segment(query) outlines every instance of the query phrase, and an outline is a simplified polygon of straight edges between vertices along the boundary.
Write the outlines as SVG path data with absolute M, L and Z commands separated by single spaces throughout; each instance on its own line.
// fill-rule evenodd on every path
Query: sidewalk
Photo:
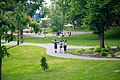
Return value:
M 64 54 L 59 52 L 59 49 L 57 53 L 54 52 L 53 44 L 48 43 L 50 44 L 43 44 L 29 43 L 24 43 L 19 45 L 31 45 L 35 46 L 42 47 L 46 48 L 46 51 L 47 55 L 61 58 L 67 58 L 76 59 L 80 59 L 93 60 L 120 60 L 120 58 L 100 58 L 86 57 L 74 55 L 68 53 Z M 83 48 L 91 48 L 93 47 L 87 46 L 68 46 L 68 49 Z M 2 45 L 16 45 L 16 42 L 9 42 L 11 43 L 6 43 Z

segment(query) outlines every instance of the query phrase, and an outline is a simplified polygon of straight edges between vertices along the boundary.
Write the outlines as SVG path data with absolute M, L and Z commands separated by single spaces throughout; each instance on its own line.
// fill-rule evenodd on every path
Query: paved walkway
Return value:
M 24 33 L 24 36 L 31 37 L 37 37 L 42 38 L 46 36 L 46 37 L 49 36 L 56 36 L 56 34 L 49 33 L 45 35 L 43 34 L 37 35 L 39 34 L 31 33 Z M 73 36 L 73 34 L 89 34 L 93 32 L 71 32 Z M 67 31 L 64 31 L 64 33 L 67 33 Z
M 96 58 L 90 57 L 78 56 L 67 53 L 65 54 L 59 52 L 59 49 L 58 52 L 59 53 L 55 53 L 53 48 L 53 44 L 49 43 L 51 44 L 43 44 L 29 43 L 24 43 L 19 45 L 30 45 L 42 47 L 46 48 L 46 51 L 47 55 L 53 56 L 61 58 L 67 58 L 76 59 L 80 59 L 93 60 L 120 60 L 120 58 Z M 68 46 L 68 49 L 83 48 L 91 48 L 93 47 L 87 46 Z M 6 43 L 3 45 L 15 45 L 18 43 L 14 42 L 9 42 L 11 43 Z

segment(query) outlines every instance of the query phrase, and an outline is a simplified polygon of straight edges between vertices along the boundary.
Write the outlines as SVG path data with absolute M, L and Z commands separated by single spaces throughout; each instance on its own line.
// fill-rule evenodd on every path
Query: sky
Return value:
M 51 1 L 49 0 L 43 0 L 47 3 L 48 7 L 51 3 Z

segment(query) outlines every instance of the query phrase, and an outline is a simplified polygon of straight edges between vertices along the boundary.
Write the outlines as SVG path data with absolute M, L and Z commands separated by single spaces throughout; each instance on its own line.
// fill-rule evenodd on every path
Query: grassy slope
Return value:
M 80 35 L 73 35 L 70 37 L 65 37 L 61 39 L 67 39 L 68 40 L 68 44 L 70 45 L 74 45 L 89 46 L 98 46 L 99 44 L 99 39 L 97 35 L 89 34 L 80 34 L 82 35 L 78 34 Z M 120 27 L 116 28 L 113 28 L 109 30 L 109 31 L 105 33 L 105 45 L 110 46 L 120 46 Z M 43 43 L 50 43 L 52 39 L 56 38 L 54 37 L 47 37 L 45 38 L 27 38 L 24 40 L 28 42 Z
M 120 70 L 120 61 L 102 61 L 86 60 L 82 60 L 68 59 L 64 59 L 47 56 L 45 53 L 45 49 L 43 49 L 38 47 L 30 46 L 18 46 L 13 48 L 12 47 L 9 51 L 10 53 L 10 57 L 5 57 L 3 60 L 3 80 L 120 80 L 120 72 L 113 72 L 116 70 Z M 40 59 L 43 55 L 44 56 L 48 59 L 47 60 L 49 67 L 49 71 L 45 73 L 46 72 L 42 72 L 40 65 Z

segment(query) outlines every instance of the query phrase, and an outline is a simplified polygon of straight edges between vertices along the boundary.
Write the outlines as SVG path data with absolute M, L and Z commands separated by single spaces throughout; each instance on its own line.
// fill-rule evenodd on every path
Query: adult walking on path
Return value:
M 67 40 L 64 40 L 64 53 L 67 53 Z
M 54 45 L 55 53 L 57 53 L 57 43 L 58 43 L 56 39 L 53 41 Z
M 46 48 L 46 51 L 47 55 L 58 57 L 62 58 L 66 58 L 77 59 L 81 59 L 94 60 L 120 60 L 120 58 L 96 58 L 90 57 L 78 56 L 70 54 L 66 53 L 68 54 L 63 54 L 59 53 L 55 54 L 52 47 L 51 48 L 52 44 L 42 44 L 28 43 L 24 43 L 19 45 L 30 45 L 35 46 L 42 47 Z M 80 48 L 92 48 L 94 47 L 86 46 L 69 46 L 67 47 L 71 49 Z M 16 42 L 9 42 L 11 43 L 1 44 L 4 45 L 14 45 L 12 46 L 16 45 Z

